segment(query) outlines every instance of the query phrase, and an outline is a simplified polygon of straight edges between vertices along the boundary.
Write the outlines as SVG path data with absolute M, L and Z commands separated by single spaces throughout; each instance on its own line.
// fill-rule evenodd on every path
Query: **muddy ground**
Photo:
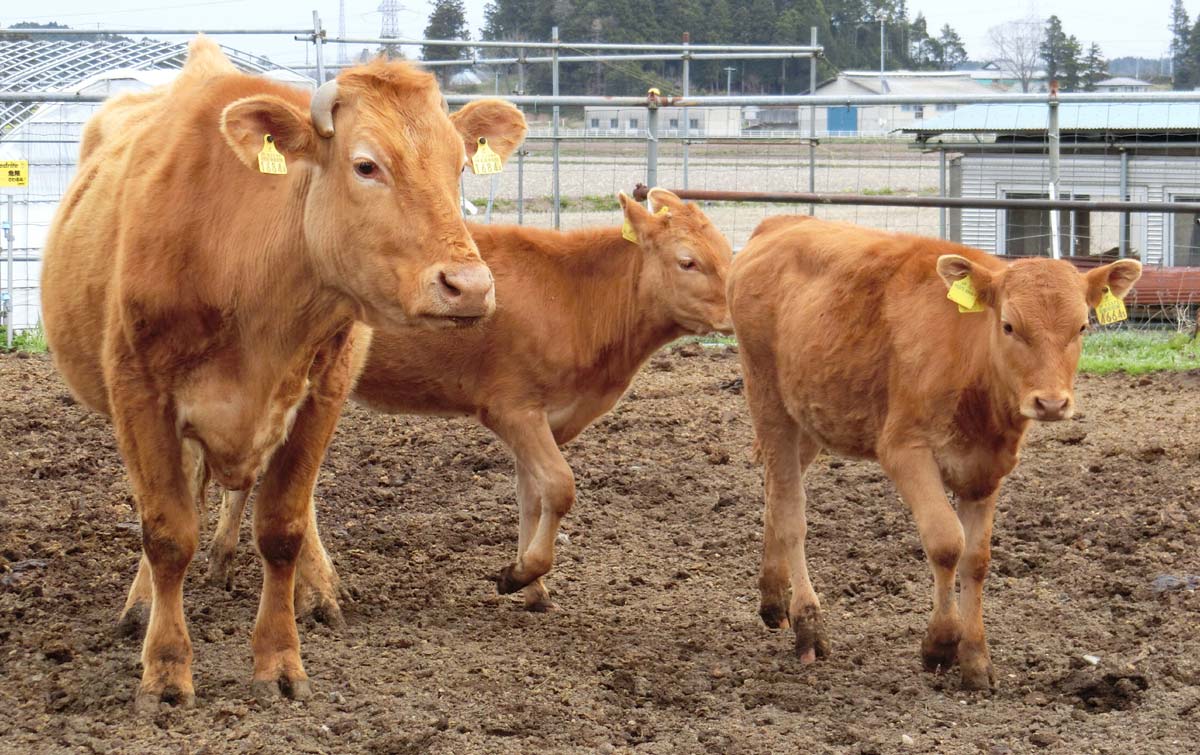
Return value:
M 916 531 L 886 478 L 871 464 L 822 458 L 810 475 L 810 559 L 835 647 L 831 659 L 806 668 L 792 655 L 789 635 L 764 628 L 755 613 L 762 485 L 748 454 L 752 438 L 742 397 L 726 384 L 739 374 L 734 354 L 691 346 L 656 356 L 619 407 L 568 447 L 580 492 L 549 584 L 560 610 L 529 615 L 514 597 L 498 597 L 487 577 L 512 558 L 517 534 L 512 464 L 500 442 L 467 421 L 374 416 L 355 406 L 347 410 L 320 481 L 319 522 L 353 600 L 340 635 L 310 621 L 301 625 L 303 655 L 317 695 L 307 703 L 282 702 L 261 710 L 249 695 L 251 629 L 261 575 L 251 549 L 243 547 L 232 594 L 202 583 L 203 555 L 190 572 L 185 602 L 195 647 L 196 709 L 136 716 L 131 703 L 139 675 L 138 642 L 113 635 L 115 619 L 138 558 L 139 537 L 130 492 L 106 421 L 74 404 L 46 357 L 0 357 L 0 752 L 272 753 L 540 752 L 1067 753 L 1193 753 L 1200 749 L 1200 595 L 1186 588 L 1186 576 L 1200 574 L 1200 374 L 1080 378 L 1081 414 L 1075 421 L 1034 429 L 1024 458 L 1001 497 L 985 611 L 1000 688 L 993 694 L 959 692 L 955 677 L 924 674 L 917 655 L 932 589 Z

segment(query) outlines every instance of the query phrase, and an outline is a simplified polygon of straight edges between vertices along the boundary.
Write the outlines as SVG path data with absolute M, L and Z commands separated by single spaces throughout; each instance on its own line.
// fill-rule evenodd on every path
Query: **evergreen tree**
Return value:
M 967 60 L 967 52 L 960 36 L 950 25 L 946 24 L 941 29 L 937 40 L 939 53 L 939 69 L 944 70 L 954 70 L 961 64 Z
M 470 34 L 466 20 L 463 0 L 435 0 L 424 34 L 426 39 L 455 39 L 470 40 Z M 471 51 L 465 47 L 435 46 L 422 46 L 422 56 L 423 60 L 451 60 L 467 58 Z M 438 67 L 436 71 L 443 87 L 447 85 L 453 71 L 450 67 Z
M 1061 20 L 1055 15 L 1051 15 L 1047 21 L 1042 41 L 1038 49 L 1039 54 L 1043 62 L 1047 79 L 1051 81 L 1058 80 L 1060 88 L 1065 88 L 1062 81 L 1066 62 L 1068 40 L 1062 28 Z
M 1171 34 L 1170 50 L 1172 62 L 1174 89 L 1191 89 L 1194 82 L 1195 72 L 1194 58 L 1189 60 L 1188 54 L 1193 34 L 1192 26 L 1182 0 L 1173 0 L 1169 30 Z
M 1084 61 L 1081 77 L 1081 88 L 1085 91 L 1095 91 L 1097 84 L 1108 76 L 1107 69 L 1108 62 L 1104 59 L 1101 49 L 1097 43 L 1093 42 L 1090 46 Z

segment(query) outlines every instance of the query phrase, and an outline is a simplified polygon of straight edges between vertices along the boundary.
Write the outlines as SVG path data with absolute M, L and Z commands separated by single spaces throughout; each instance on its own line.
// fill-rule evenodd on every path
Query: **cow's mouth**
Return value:
M 425 323 L 434 328 L 467 329 L 476 326 L 486 318 L 486 315 L 470 316 L 444 315 L 428 315 L 423 318 Z

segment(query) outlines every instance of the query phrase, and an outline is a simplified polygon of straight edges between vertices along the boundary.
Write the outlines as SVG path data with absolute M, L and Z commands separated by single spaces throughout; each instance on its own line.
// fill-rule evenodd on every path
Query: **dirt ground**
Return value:
M 932 590 L 915 529 L 888 482 L 873 464 L 822 458 L 810 474 L 810 560 L 833 640 L 833 657 L 807 668 L 792 654 L 789 634 L 765 629 L 756 615 L 762 484 L 747 452 L 752 441 L 734 354 L 692 345 L 655 356 L 619 407 L 567 448 L 580 493 L 549 584 L 560 610 L 529 615 L 514 597 L 498 597 L 487 577 L 513 557 L 517 533 L 512 464 L 502 444 L 468 421 L 377 416 L 349 407 L 319 481 L 319 522 L 352 597 L 344 632 L 302 623 L 303 658 L 314 683 L 315 699 L 262 709 L 250 698 L 250 634 L 262 572 L 250 548 L 243 547 L 232 594 L 202 583 L 203 555 L 189 573 L 186 606 L 195 648 L 196 708 L 137 717 L 131 703 L 139 675 L 139 642 L 114 636 L 115 619 L 138 559 L 139 535 L 127 482 L 106 421 L 73 404 L 47 357 L 0 357 L 0 752 L 258 753 L 581 752 L 1024 753 L 1194 753 L 1200 750 L 1200 594 L 1187 588 L 1187 576 L 1200 574 L 1200 374 L 1081 377 L 1076 421 L 1034 428 L 1023 460 L 1001 495 L 985 614 L 1000 688 L 993 694 L 959 692 L 955 677 L 923 673 L 917 654 Z

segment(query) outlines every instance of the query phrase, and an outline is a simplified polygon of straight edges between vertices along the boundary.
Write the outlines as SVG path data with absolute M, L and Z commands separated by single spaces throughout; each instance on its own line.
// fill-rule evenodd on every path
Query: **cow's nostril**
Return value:
M 449 298 L 455 298 L 461 296 L 462 292 L 461 289 L 453 284 L 448 277 L 444 270 L 439 273 L 439 277 L 438 279 L 445 295 Z
M 1062 414 L 1067 404 L 1067 399 L 1060 398 L 1056 399 L 1037 397 L 1035 399 L 1035 405 L 1039 412 L 1046 415 L 1056 416 Z

